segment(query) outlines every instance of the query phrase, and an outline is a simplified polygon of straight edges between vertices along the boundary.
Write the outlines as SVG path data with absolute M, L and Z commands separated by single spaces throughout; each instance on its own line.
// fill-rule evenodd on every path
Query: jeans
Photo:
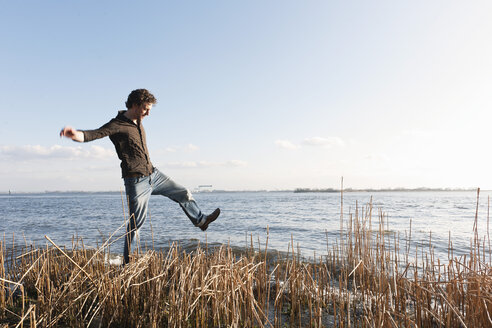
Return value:
M 133 240 L 138 229 L 142 226 L 147 216 L 148 203 L 151 195 L 160 195 L 165 196 L 178 203 L 192 223 L 196 226 L 204 216 L 188 190 L 175 182 L 167 176 L 155 168 L 153 173 L 148 176 L 140 177 L 124 178 L 125 188 L 129 206 L 129 223 L 127 227 L 127 235 L 125 239 L 124 250 L 124 263 L 128 263 L 132 240 Z

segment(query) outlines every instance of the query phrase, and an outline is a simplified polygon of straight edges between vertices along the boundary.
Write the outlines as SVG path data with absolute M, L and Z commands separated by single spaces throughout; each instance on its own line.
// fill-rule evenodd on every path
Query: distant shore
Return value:
M 478 188 L 430 188 L 423 187 L 419 188 L 390 188 L 372 189 L 373 188 L 366 189 L 361 189 L 349 188 L 343 189 L 343 192 L 424 192 L 428 191 L 435 192 L 447 192 L 476 191 Z M 324 189 L 299 188 L 298 188 L 292 191 L 296 193 L 319 192 L 337 193 L 341 192 L 341 189 L 326 188 Z
M 476 191 L 478 188 L 431 188 L 422 187 L 418 188 L 382 188 L 378 189 L 372 188 L 363 189 L 353 188 L 344 188 L 342 192 L 469 192 Z M 306 193 L 340 193 L 342 189 L 328 188 L 295 188 L 297 189 L 273 190 L 207 190 L 191 191 L 194 193 L 246 193 L 273 192 Z M 7 195 L 27 195 L 34 194 L 32 195 L 40 194 L 47 195 L 51 194 L 55 195 L 60 194 L 121 194 L 121 191 L 86 191 L 68 190 L 66 191 L 40 191 L 36 192 L 24 191 L 0 191 L 0 195 L 4 196 Z M 489 190 L 481 190 L 485 192 Z

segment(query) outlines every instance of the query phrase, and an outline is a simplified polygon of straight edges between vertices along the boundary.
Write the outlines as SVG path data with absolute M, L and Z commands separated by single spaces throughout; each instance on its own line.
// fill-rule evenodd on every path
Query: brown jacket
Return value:
M 84 134 L 84 142 L 87 142 L 108 136 L 114 145 L 118 156 L 121 161 L 122 177 L 134 176 L 139 175 L 146 176 L 152 173 L 153 167 L 151 163 L 146 143 L 146 138 L 145 131 L 141 123 L 136 124 L 131 120 L 124 116 L 125 111 L 119 111 L 117 116 L 101 127 L 94 130 L 81 130 Z

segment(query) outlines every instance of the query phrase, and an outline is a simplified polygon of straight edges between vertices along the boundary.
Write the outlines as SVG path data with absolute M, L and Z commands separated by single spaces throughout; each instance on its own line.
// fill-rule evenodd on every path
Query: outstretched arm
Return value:
M 74 128 L 69 126 L 65 126 L 60 132 L 60 137 L 65 137 L 73 140 L 79 142 L 84 142 L 84 133 L 75 129 Z

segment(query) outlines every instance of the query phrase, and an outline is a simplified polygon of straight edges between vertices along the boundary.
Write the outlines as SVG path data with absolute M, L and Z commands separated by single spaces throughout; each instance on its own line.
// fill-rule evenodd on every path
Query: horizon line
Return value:
M 356 188 L 348 187 L 343 189 L 331 188 L 287 188 L 265 189 L 223 189 L 201 190 L 190 190 L 194 193 L 242 192 L 295 192 L 299 193 L 318 192 L 342 192 L 340 191 L 349 192 L 387 192 L 410 191 L 479 191 L 490 191 L 491 189 L 484 189 L 477 187 L 470 187 L 466 188 L 462 187 L 457 187 L 453 188 L 449 187 L 418 187 L 414 188 L 404 187 L 394 187 L 372 188 Z M 55 190 L 33 191 L 20 191 L 8 190 L 6 191 L 0 191 L 0 195 L 19 194 L 33 194 L 66 193 L 122 193 L 122 190 Z

